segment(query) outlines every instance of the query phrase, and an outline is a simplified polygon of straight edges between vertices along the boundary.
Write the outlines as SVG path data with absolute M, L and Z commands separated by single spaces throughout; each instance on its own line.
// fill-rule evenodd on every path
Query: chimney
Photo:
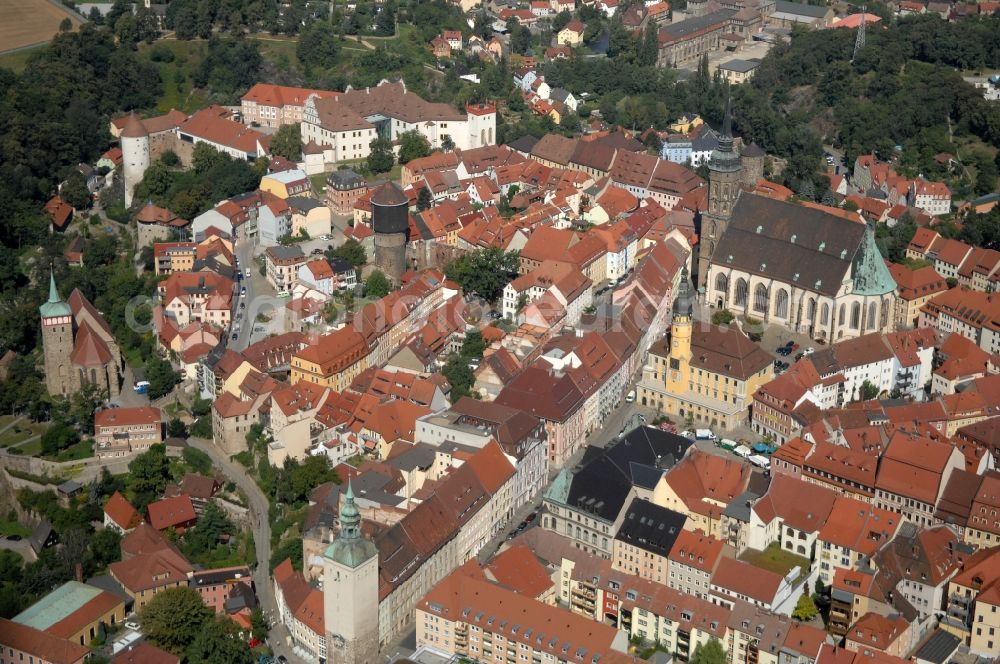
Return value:
M 82 563 L 79 562 L 75 564 L 74 573 L 75 571 L 75 581 L 82 583 L 84 579 L 83 578 L 83 572 Z

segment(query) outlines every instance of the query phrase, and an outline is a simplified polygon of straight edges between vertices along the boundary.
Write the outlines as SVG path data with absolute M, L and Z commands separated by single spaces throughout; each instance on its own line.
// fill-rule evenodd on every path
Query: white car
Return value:
M 802 355 L 804 356 L 808 356 L 814 353 L 815 351 L 813 347 L 808 347 L 802 351 Z
M 134 621 L 126 621 L 125 626 L 130 629 L 138 631 L 139 629 L 140 631 L 140 624 Z

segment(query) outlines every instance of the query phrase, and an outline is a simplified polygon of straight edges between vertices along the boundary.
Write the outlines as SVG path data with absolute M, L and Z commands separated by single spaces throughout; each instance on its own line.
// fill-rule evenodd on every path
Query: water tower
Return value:
M 397 185 L 391 182 L 383 185 L 376 190 L 371 197 L 375 252 L 375 264 L 390 280 L 397 287 L 406 268 L 406 246 L 408 231 L 408 199 Z

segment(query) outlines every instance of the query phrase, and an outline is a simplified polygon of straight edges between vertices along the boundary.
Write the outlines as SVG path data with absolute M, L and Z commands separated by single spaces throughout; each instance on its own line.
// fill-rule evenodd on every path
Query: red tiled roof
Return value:
M 546 569 L 539 561 L 531 549 L 522 544 L 515 544 L 510 548 L 496 555 L 489 564 L 486 569 L 488 577 L 500 584 L 522 595 L 529 597 L 538 598 L 554 585 Z
M 731 558 L 723 557 L 711 578 L 712 585 L 731 591 L 736 594 L 745 596 L 769 606 L 774 600 L 783 581 L 783 577 L 779 574 L 752 565 L 748 563 Z
M 89 648 L 73 642 L 52 635 L 32 627 L 11 621 L 5 618 L 0 618 L 0 645 L 26 653 L 52 664 L 75 664 L 82 663 L 91 652 Z
M 147 642 L 140 642 L 140 643 L 130 646 L 112 659 L 110 664 L 180 664 L 180 658 L 158 648 Z
M 109 499 L 104 508 L 105 514 L 121 528 L 124 530 L 130 530 L 139 524 L 142 519 L 140 515 L 135 509 L 124 497 L 120 492 L 116 491 Z
M 164 530 L 168 528 L 185 524 L 197 518 L 190 496 L 186 495 L 180 495 L 175 497 L 163 499 L 150 504 L 147 509 L 149 518 L 149 523 L 158 530 Z

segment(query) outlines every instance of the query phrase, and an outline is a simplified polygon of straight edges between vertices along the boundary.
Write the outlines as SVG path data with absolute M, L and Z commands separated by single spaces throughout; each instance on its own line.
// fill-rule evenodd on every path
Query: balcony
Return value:
M 971 603 L 973 598 L 970 596 L 963 595 L 958 593 L 952 593 L 949 597 L 949 604 L 956 604 L 967 608 L 970 603 Z

